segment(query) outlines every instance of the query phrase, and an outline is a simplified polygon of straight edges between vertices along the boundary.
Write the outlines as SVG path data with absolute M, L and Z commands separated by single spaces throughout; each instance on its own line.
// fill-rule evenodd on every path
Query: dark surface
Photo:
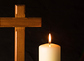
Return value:
M 42 17 L 42 27 L 40 28 L 26 28 L 25 44 L 26 48 L 25 51 L 26 57 L 26 61 L 38 61 L 38 47 L 39 45 L 47 42 L 48 33 L 51 32 L 52 34 L 52 42 L 59 44 L 62 48 L 61 59 L 61 61 L 83 61 L 84 56 L 83 52 L 84 54 L 84 42 L 83 44 L 84 38 L 84 27 L 83 23 L 84 19 L 83 21 L 84 13 L 84 1 L 78 0 L 71 0 L 73 1 L 69 0 L 24 0 L 26 1 L 20 0 L 16 1 L 12 0 L 1 0 L 0 3 L 0 17 L 14 17 L 14 5 L 17 4 L 25 4 L 26 6 L 26 17 Z M 13 61 L 14 53 L 14 28 L 0 28 L 0 61 Z

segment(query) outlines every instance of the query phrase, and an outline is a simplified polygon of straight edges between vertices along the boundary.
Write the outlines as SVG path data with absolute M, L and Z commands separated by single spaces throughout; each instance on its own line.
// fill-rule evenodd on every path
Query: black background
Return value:
M 38 61 L 38 47 L 39 45 L 47 42 L 48 33 L 51 32 L 52 36 L 52 42 L 60 45 L 62 50 L 61 51 L 61 61 L 83 61 L 84 45 L 83 41 L 84 35 L 84 27 L 83 23 L 84 19 L 83 21 L 84 13 L 84 1 L 82 0 L 24 0 L 26 1 L 22 0 L 0 0 L 0 17 L 14 17 L 14 12 L 15 14 L 14 8 L 15 4 L 25 4 L 26 8 L 26 17 L 42 17 L 42 27 L 40 28 L 26 28 L 25 33 L 25 61 Z M 0 28 L 0 61 L 13 61 L 14 59 L 14 28 Z

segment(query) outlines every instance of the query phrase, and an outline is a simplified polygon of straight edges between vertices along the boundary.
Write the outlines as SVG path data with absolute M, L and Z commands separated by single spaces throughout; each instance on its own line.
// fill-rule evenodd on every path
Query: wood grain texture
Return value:
M 41 27 L 41 18 L 37 18 L 33 17 L 29 18 L 17 18 L 11 17 L 13 18 L 9 17 L 10 18 L 6 17 L 2 17 L 4 18 L 0 18 L 0 27 Z
M 25 17 L 25 5 L 15 5 L 15 15 L 16 19 L 17 17 L 21 18 Z
M 15 61 L 25 61 L 25 27 L 15 27 Z M 16 33 L 17 33 L 17 34 L 16 35 Z
M 15 61 L 25 61 L 25 27 L 15 27 Z M 16 26 L 17 25 L 21 26 L 21 24 L 25 24 L 26 22 L 25 22 L 26 20 L 22 19 L 23 18 L 25 17 L 24 11 L 25 12 L 25 6 L 24 5 L 15 5 L 15 9 L 17 9 L 17 10 L 15 10 L 15 20 L 14 20 L 14 17 L 13 20 L 12 19 L 8 19 L 8 20 L 10 20 L 11 24 L 14 24 Z M 6 22 L 6 23 L 9 23 L 9 22 Z M 11 22 L 11 20 L 13 21 Z M 16 34 L 16 33 L 18 33 Z M 16 37 L 16 36 L 18 36 Z M 22 11 L 21 11 L 22 10 Z M 7 18 L 6 18 L 7 19 Z M 19 19 L 20 18 L 20 19 Z M 8 24 L 9 25 L 9 24 Z M 11 25 L 10 25 L 11 26 Z

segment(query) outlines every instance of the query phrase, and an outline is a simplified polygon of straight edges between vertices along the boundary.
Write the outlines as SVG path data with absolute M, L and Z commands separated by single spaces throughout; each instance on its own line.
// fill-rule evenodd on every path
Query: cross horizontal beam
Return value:
M 35 18 L 37 17 L 33 18 L 35 17 L 25 18 L 20 18 L 8 17 L 0 17 L 0 27 L 41 27 L 41 18 Z

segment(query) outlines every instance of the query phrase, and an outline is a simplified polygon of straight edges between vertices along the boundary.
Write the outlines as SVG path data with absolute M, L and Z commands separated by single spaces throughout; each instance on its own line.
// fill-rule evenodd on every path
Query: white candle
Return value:
M 61 54 L 61 47 L 59 45 L 52 43 L 51 43 L 50 39 L 51 41 L 51 35 L 49 33 L 49 43 L 43 44 L 39 46 L 39 61 L 60 61 L 61 59 L 60 60 Z

